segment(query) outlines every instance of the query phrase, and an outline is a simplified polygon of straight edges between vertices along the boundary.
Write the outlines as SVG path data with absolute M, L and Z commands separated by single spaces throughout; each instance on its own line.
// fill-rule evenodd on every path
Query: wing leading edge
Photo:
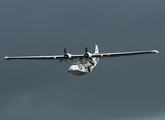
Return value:
M 96 57 L 100 58 L 113 57 L 129 56 L 135 55 L 148 54 L 154 54 L 152 53 L 157 54 L 160 52 L 156 50 L 151 50 L 149 51 L 141 51 L 125 52 L 109 53 L 96 53 L 92 54 L 91 58 L 92 57 Z M 9 57 L 7 56 L 3 58 L 6 60 L 17 59 L 32 60 L 59 60 L 63 58 L 63 55 L 53 55 L 51 56 L 18 56 Z M 80 54 L 78 55 L 71 55 L 72 60 L 73 59 L 82 58 L 84 57 L 84 54 Z
M 135 55 L 148 54 L 157 54 L 160 52 L 156 50 L 150 50 L 148 51 L 138 51 L 128 52 L 124 52 L 110 53 L 101 53 L 95 54 L 91 57 L 98 57 L 102 58 L 111 57 L 116 57 L 129 56 Z
M 5 60 L 15 59 L 19 59 L 32 60 L 38 60 L 36 59 L 45 60 L 52 60 L 61 59 L 64 57 L 61 55 L 57 56 L 17 56 L 9 57 L 5 57 Z

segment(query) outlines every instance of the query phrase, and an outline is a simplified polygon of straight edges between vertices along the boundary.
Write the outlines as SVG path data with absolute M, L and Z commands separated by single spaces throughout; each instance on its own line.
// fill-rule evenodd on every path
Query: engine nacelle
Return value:
M 73 60 L 72 57 L 72 55 L 71 54 L 66 52 L 66 48 L 64 48 L 64 53 L 63 58 L 62 58 L 58 61 L 60 62 L 64 60 L 67 61 L 67 59 Z
M 72 58 L 72 55 L 70 53 L 66 53 L 68 56 L 68 58 Z
M 84 58 L 91 58 L 92 57 L 92 53 L 87 52 L 87 53 L 84 54 Z
M 64 59 L 66 60 L 67 59 L 71 59 L 72 57 L 73 56 L 69 53 L 65 53 L 67 54 L 64 54 Z

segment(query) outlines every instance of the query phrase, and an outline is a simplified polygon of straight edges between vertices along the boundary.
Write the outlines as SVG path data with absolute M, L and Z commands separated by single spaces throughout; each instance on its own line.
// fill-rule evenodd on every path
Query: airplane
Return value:
M 85 53 L 83 54 L 75 54 L 73 55 L 67 52 L 65 47 L 64 50 L 64 55 L 60 55 L 42 56 L 17 56 L 9 57 L 7 56 L 3 58 L 6 60 L 18 59 L 31 60 L 59 60 L 59 62 L 63 61 L 63 59 L 66 63 L 68 59 L 69 60 L 78 59 L 78 62 L 73 64 L 69 67 L 68 72 L 73 74 L 74 75 L 78 76 L 80 75 L 84 75 L 88 73 L 92 72 L 92 71 L 96 66 L 101 58 L 119 57 L 124 56 L 140 55 L 143 54 L 150 54 L 155 53 L 153 54 L 157 54 L 160 52 L 157 50 L 153 50 L 141 51 L 125 52 L 107 53 L 99 53 L 99 49 L 97 45 L 95 45 L 94 48 L 94 52 L 93 54 L 89 52 L 87 47 L 85 47 Z

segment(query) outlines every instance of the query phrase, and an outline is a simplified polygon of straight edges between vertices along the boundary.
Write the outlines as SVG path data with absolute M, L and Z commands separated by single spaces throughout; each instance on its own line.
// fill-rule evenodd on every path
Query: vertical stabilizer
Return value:
M 94 53 L 99 53 L 99 49 L 97 45 L 96 46 L 95 44 Z
M 95 57 L 91 58 L 93 59 L 94 67 L 96 66 L 99 61 L 99 58 Z M 97 45 L 95 45 L 94 50 L 94 54 L 95 54 L 99 53 L 99 49 Z

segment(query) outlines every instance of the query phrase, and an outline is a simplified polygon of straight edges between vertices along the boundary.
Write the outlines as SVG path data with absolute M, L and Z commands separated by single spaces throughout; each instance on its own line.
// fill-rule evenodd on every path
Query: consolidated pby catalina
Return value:
M 107 53 L 99 53 L 99 49 L 97 45 L 95 45 L 94 48 L 94 53 L 92 53 L 88 52 L 88 48 L 86 46 L 85 51 L 85 53 L 83 54 L 71 54 L 66 51 L 66 48 L 64 48 L 64 55 L 59 55 L 41 56 L 13 56 L 9 57 L 7 56 L 3 58 L 6 60 L 18 59 L 29 60 L 59 60 L 59 62 L 63 61 L 63 59 L 66 63 L 68 59 L 69 60 L 78 59 L 77 63 L 71 64 L 71 65 L 68 70 L 68 72 L 73 74 L 74 75 L 78 76 L 79 75 L 83 75 L 91 72 L 97 64 L 101 58 L 119 57 L 124 56 L 140 55 L 143 54 L 157 54 L 160 52 L 156 50 L 139 51 L 125 52 Z

